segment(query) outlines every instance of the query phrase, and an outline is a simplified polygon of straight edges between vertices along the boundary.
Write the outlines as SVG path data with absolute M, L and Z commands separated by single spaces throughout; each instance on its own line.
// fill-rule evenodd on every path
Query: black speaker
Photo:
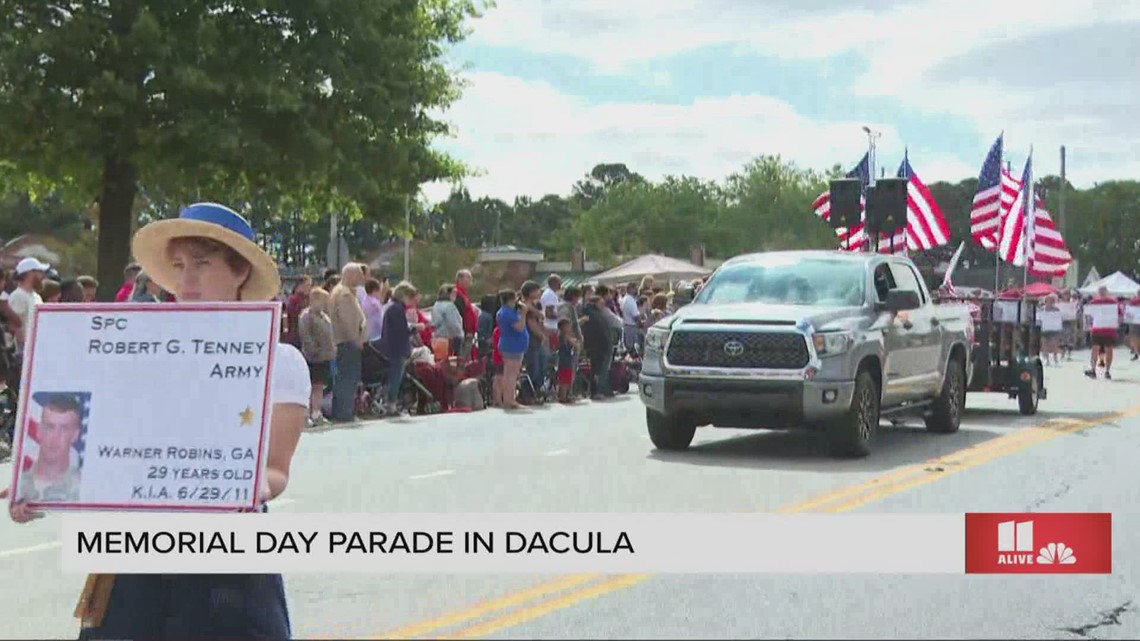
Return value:
M 907 179 L 901 178 L 885 178 L 877 180 L 875 184 L 868 188 L 866 200 L 866 215 L 868 231 L 875 233 L 892 234 L 906 227 L 908 210 Z
M 852 178 L 850 179 L 838 179 L 830 181 L 830 190 L 829 194 L 830 210 L 829 222 L 833 228 L 843 227 L 848 229 L 858 226 L 862 220 L 861 204 L 862 190 L 861 180 Z

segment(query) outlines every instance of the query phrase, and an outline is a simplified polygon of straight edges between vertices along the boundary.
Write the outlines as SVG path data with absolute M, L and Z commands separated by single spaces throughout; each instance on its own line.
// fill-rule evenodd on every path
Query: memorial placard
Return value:
M 1021 320 L 1019 317 L 1019 309 L 1022 302 L 1018 299 L 999 299 L 994 301 L 993 310 L 993 320 L 997 323 L 1017 323 Z
M 257 507 L 268 447 L 270 416 L 270 383 L 281 308 L 275 303 L 49 304 L 37 308 L 30 330 L 23 371 L 14 455 L 13 498 L 41 510 L 231 511 Z
M 1108 304 L 1094 304 L 1086 305 L 1084 309 L 1085 321 L 1085 325 L 1087 329 L 1106 329 L 1110 328 L 1115 329 L 1119 327 L 1119 307 L 1115 304 L 1110 303 Z
M 1062 301 L 1057 303 L 1058 308 L 1061 310 L 1063 321 L 1068 322 L 1076 320 L 1078 315 L 1078 305 L 1077 301 Z
M 1062 310 L 1052 310 L 1040 309 L 1037 313 L 1037 320 L 1042 332 L 1061 332 L 1063 325 Z

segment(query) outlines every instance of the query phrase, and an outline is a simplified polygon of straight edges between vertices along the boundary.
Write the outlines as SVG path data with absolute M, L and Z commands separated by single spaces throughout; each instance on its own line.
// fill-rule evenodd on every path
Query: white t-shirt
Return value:
M 622 320 L 625 325 L 637 325 L 640 312 L 637 302 L 637 298 L 628 294 L 621 299 L 620 306 L 622 314 Z
M 36 306 L 43 303 L 41 296 L 35 292 L 29 292 L 17 286 L 10 294 L 8 298 L 8 302 L 11 309 L 20 317 L 24 328 L 28 328 Z
M 547 309 L 553 308 L 555 312 L 562 301 L 560 295 L 548 287 L 543 293 L 540 300 L 545 315 Z M 545 326 L 547 330 L 553 331 L 557 330 L 558 319 L 545 318 Z
M 309 405 L 312 387 L 307 363 L 299 350 L 294 346 L 284 343 L 278 343 L 274 355 L 273 379 L 271 386 L 271 401 L 272 405 L 285 404 L 301 405 L 305 407 Z

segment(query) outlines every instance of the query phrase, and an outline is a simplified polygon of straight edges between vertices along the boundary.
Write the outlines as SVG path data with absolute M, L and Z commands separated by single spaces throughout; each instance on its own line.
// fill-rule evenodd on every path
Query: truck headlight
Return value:
M 669 334 L 668 330 L 656 328 L 650 328 L 647 332 L 645 342 L 645 347 L 647 351 L 662 351 Z
M 821 356 L 835 355 L 847 351 L 851 346 L 853 342 L 853 335 L 849 332 L 826 332 L 813 334 L 813 344 L 816 352 Z

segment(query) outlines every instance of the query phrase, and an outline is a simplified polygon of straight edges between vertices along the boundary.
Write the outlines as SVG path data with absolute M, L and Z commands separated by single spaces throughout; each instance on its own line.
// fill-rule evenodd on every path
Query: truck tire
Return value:
M 830 451 L 833 456 L 847 458 L 859 458 L 869 456 L 871 445 L 877 435 L 880 416 L 880 403 L 881 397 L 879 387 L 871 373 L 863 368 L 856 376 L 851 406 L 843 415 L 829 426 Z
M 669 451 L 684 451 L 689 447 L 695 435 L 696 425 L 688 422 L 682 422 L 675 416 L 670 416 L 646 410 L 646 416 L 648 432 L 652 442 L 657 449 Z
M 927 430 L 934 433 L 953 433 L 959 430 L 963 410 L 965 406 L 966 394 L 966 370 L 965 365 L 960 358 L 953 358 L 949 363 L 942 391 L 932 404 L 932 414 L 924 418 Z
M 1019 410 L 1022 415 L 1029 416 L 1037 413 L 1039 402 L 1041 381 L 1040 376 L 1037 372 L 1034 372 L 1033 377 L 1029 384 L 1021 387 L 1019 391 L 1018 398 Z

